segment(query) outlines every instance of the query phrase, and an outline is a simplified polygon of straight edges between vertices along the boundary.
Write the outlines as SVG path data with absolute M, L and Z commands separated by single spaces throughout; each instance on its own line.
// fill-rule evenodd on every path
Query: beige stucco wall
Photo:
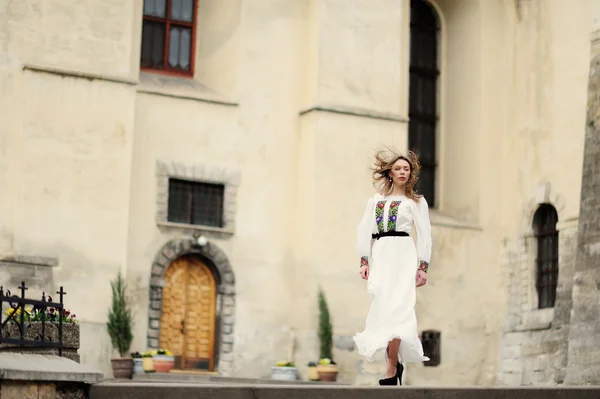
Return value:
M 66 3 L 62 2 L 29 1 L 25 2 L 3 2 L 0 6 L 0 40 L 4 55 L 0 67 L 0 107 L 2 111 L 0 136 L 9 143 L 1 146 L 8 156 L 2 158 L 5 166 L 0 172 L 3 188 L 2 224 L 5 234 L 0 246 L 3 254 L 58 258 L 51 286 L 38 287 L 51 294 L 62 284 L 67 291 L 66 304 L 82 323 L 82 358 L 108 373 L 111 367 L 107 362 L 110 349 L 104 327 L 110 296 L 109 280 L 125 265 L 126 256 L 135 93 L 130 85 L 69 77 L 35 71 L 26 68 L 46 67 L 125 78 L 131 74 L 130 54 L 132 46 L 132 3 L 124 1 Z
M 328 297 L 336 338 L 335 354 L 343 381 L 372 385 L 383 374 L 383 363 L 368 364 L 358 357 L 349 337 L 362 329 L 369 303 L 354 250 L 355 229 L 367 198 L 373 194 L 367 166 L 374 147 L 384 144 L 407 148 L 409 1 L 356 2 L 351 8 L 342 0 L 290 2 L 286 0 L 234 1 L 200 0 L 195 80 L 184 88 L 169 78 L 138 73 L 142 0 L 83 1 L 71 4 L 56 0 L 0 3 L 0 94 L 0 187 L 10 194 L 0 196 L 0 254 L 57 257 L 52 282 L 66 286 L 68 304 L 83 322 L 81 360 L 109 372 L 111 348 L 103 326 L 110 300 L 109 281 L 120 268 L 126 272 L 136 313 L 134 351 L 146 349 L 151 263 L 165 242 L 190 235 L 193 230 L 157 224 L 157 161 L 239 174 L 234 233 L 203 233 L 226 254 L 236 276 L 234 359 L 236 377 L 268 376 L 271 363 L 287 357 L 293 330 L 296 361 L 304 378 L 306 361 L 318 359 L 316 288 L 322 284 Z M 528 228 L 538 186 L 550 182 L 561 222 L 577 217 L 582 153 L 590 23 L 586 7 L 572 7 L 569 1 L 538 2 L 435 0 L 440 19 L 439 155 L 438 204 L 432 212 L 434 247 L 428 285 L 418 291 L 418 328 L 442 330 L 442 363 L 438 368 L 409 364 L 405 382 L 414 385 L 479 385 L 496 383 L 509 293 L 505 258 Z M 23 65 L 102 75 L 118 81 L 92 80 L 28 70 Z

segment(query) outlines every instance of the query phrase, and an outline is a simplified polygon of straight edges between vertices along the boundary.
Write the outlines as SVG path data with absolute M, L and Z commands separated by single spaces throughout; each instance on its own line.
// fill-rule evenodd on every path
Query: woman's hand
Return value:
M 425 285 L 427 281 L 427 273 L 422 270 L 418 270 L 416 276 L 416 286 L 417 288 Z
M 369 274 L 369 266 L 364 265 L 366 266 L 360 266 L 360 272 L 359 272 L 363 280 L 368 280 Z

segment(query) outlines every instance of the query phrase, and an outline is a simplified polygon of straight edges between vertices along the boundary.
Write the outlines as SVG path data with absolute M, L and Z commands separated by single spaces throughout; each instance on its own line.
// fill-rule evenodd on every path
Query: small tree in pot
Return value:
M 317 368 L 320 381 L 336 381 L 338 372 L 336 364 L 333 360 L 332 348 L 333 346 L 333 329 L 327 302 L 325 295 L 321 287 L 319 287 L 318 301 L 319 307 L 319 329 L 318 333 L 320 342 L 320 359 Z
M 130 357 L 125 357 L 128 353 L 133 339 L 132 330 L 132 317 L 131 312 L 126 294 L 126 286 L 120 270 L 116 278 L 111 282 L 112 294 L 112 307 L 109 309 L 107 327 L 113 348 L 118 351 L 121 358 L 111 359 L 114 378 L 131 378 L 133 369 L 133 359 Z

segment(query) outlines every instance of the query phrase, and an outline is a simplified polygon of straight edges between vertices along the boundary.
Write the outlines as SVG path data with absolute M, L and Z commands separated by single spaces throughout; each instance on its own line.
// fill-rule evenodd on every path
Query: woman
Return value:
M 376 154 L 373 172 L 374 185 L 379 186 L 380 193 L 369 199 L 363 216 L 357 230 L 357 249 L 361 258 L 360 274 L 367 282 L 367 290 L 371 297 L 371 306 L 367 317 L 365 330 L 354 337 L 359 353 L 367 358 L 368 362 L 373 362 L 375 354 L 385 349 L 384 357 L 387 364 L 387 377 L 378 381 L 380 385 L 402 385 L 403 363 L 427 361 L 418 335 L 415 311 L 416 288 L 426 284 L 431 251 L 431 232 L 428 205 L 424 197 L 415 192 L 414 186 L 417 181 L 420 167 L 417 155 L 410 151 L 406 157 L 392 152 L 388 155 L 381 151 Z M 417 234 L 416 247 L 409 234 L 413 223 Z

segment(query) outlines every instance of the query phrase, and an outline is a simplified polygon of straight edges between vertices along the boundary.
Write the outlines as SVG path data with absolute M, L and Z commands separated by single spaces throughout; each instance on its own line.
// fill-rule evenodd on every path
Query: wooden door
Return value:
M 189 369 L 203 369 L 214 370 L 215 303 L 216 297 L 216 286 L 214 277 L 208 267 L 197 258 L 185 256 L 177 259 L 170 264 L 164 276 L 163 301 L 161 321 L 160 344 L 161 348 L 170 350 L 176 358 L 176 364 L 178 368 Z

